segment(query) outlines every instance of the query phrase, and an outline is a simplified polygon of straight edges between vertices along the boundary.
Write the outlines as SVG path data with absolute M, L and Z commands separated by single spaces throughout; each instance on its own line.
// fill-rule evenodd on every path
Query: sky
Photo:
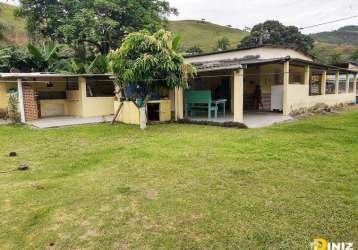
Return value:
M 169 19 L 174 20 L 183 20 L 192 19 L 199 20 L 203 18 L 211 22 L 223 25 L 231 25 L 237 28 L 251 27 L 258 23 L 268 20 L 277 20 L 286 25 L 293 25 L 299 27 L 304 27 L 352 16 L 358 15 L 358 0 L 218 0 L 168 0 L 172 6 L 179 10 L 179 16 L 170 16 Z M 303 33 L 314 33 L 324 31 L 331 31 L 347 25 L 358 25 L 358 16 L 356 18 L 325 25 L 314 28 L 303 30 Z M 0 0 L 0 2 L 16 3 L 16 0 Z

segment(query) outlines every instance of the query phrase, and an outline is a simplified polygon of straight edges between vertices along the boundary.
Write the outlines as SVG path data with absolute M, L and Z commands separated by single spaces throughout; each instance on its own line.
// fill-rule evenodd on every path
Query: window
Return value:
M 115 96 L 114 92 L 115 90 L 113 81 L 112 81 L 107 78 L 103 78 L 97 77 L 95 78 L 87 78 L 87 82 L 86 89 L 87 97 L 111 97 Z
M 326 89 L 326 94 L 334 94 L 335 92 L 335 75 L 333 75 L 329 74 L 328 76 L 327 74 Z
M 339 79 L 339 93 L 345 93 L 346 89 L 346 75 L 340 74 Z
M 354 74 L 350 74 L 349 77 L 349 93 L 353 93 L 354 91 L 354 82 L 355 76 Z
M 321 79 L 322 75 L 320 74 L 312 74 L 312 75 L 310 83 L 310 95 L 320 95 L 321 93 Z

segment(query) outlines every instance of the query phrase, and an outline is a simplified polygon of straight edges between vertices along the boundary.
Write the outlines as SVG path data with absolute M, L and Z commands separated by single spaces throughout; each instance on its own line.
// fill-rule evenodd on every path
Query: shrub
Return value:
M 17 94 L 11 93 L 13 94 L 9 94 L 8 111 L 8 115 L 10 119 L 13 123 L 20 123 L 21 119 L 20 120 L 20 115 L 18 111 L 18 98 Z

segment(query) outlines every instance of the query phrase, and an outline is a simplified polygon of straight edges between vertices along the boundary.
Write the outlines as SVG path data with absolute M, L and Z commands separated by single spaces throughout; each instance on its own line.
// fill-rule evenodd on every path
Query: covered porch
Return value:
M 2 85 L 4 88 L 3 93 L 6 101 L 10 93 L 17 94 L 19 111 L 21 118 L 21 122 L 33 125 L 39 125 L 53 122 L 57 124 L 61 119 L 65 123 L 78 123 L 80 119 L 96 120 L 97 117 L 108 116 L 113 115 L 114 111 L 113 103 L 114 101 L 114 87 L 113 82 L 108 75 L 77 75 L 63 74 L 41 73 L 25 73 L 11 74 L 0 74 L 0 82 L 7 83 Z M 7 101 L 3 105 L 6 110 Z
M 194 64 L 198 71 L 197 77 L 189 82 L 188 90 L 175 89 L 175 120 L 204 121 L 219 123 L 233 123 L 244 124 L 250 128 L 269 126 L 276 123 L 285 122 L 292 119 L 290 115 L 300 109 L 307 109 L 319 103 L 323 103 L 331 106 L 342 104 L 355 103 L 357 75 L 348 70 L 331 66 L 318 64 L 308 61 L 287 57 L 274 59 L 262 59 L 256 58 L 213 61 Z M 257 101 L 257 88 L 259 88 L 260 102 Z

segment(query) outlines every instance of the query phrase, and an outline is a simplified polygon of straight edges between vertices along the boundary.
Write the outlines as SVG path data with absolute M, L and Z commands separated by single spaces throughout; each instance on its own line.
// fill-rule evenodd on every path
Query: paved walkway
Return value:
M 9 121 L 11 120 L 6 120 L 0 119 L 0 125 L 4 125 L 12 123 Z
M 290 116 L 285 116 L 279 113 L 264 112 L 260 112 L 254 113 L 256 112 L 252 113 L 245 113 L 244 116 L 244 124 L 249 128 L 261 128 L 271 126 L 275 124 L 281 123 L 289 121 L 294 119 Z
M 278 123 L 281 123 L 289 121 L 294 119 L 290 116 L 285 116 L 280 113 L 268 112 L 248 112 L 244 114 L 244 124 L 249 128 L 259 128 L 271 126 Z M 233 114 L 229 114 L 225 116 L 219 115 L 217 119 L 214 119 L 208 120 L 207 116 L 194 117 L 190 118 L 191 120 L 200 121 L 210 121 L 219 123 L 232 122 L 233 120 Z
M 74 117 L 66 116 L 64 117 L 58 117 L 44 118 L 34 121 L 27 122 L 27 124 L 34 127 L 43 129 L 44 128 L 52 128 L 70 126 L 76 125 L 91 124 L 101 123 L 108 122 L 112 121 L 113 116 L 106 116 L 94 117 L 86 118 Z

